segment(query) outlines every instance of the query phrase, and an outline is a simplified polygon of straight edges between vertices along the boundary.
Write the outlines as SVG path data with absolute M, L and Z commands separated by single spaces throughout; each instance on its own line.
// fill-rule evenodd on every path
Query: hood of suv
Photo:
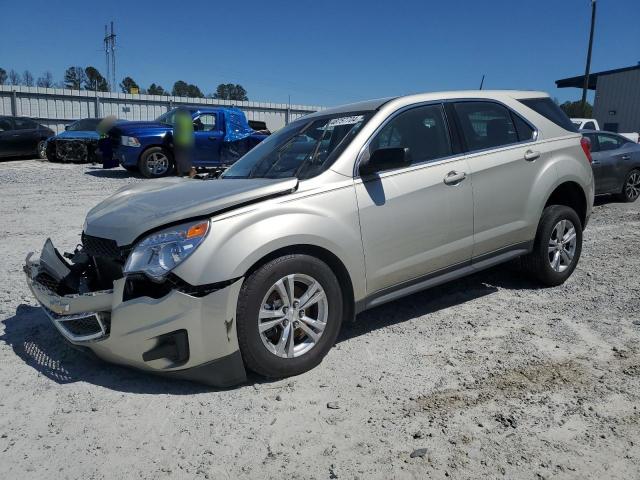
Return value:
M 64 131 L 54 137 L 55 139 L 74 140 L 99 140 L 100 134 L 96 131 L 74 131 L 68 130 L 70 131 Z
M 205 217 L 225 209 L 276 195 L 284 194 L 294 191 L 298 183 L 297 178 L 281 179 L 234 179 L 200 180 L 177 178 L 168 178 L 148 181 L 122 189 L 90 210 L 85 221 L 84 232 L 89 235 L 115 240 L 119 246 L 129 245 L 146 232 L 168 224 L 172 224 L 197 217 Z

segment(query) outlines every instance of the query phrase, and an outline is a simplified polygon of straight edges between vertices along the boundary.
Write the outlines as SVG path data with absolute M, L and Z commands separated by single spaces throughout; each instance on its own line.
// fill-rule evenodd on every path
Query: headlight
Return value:
M 125 273 L 143 273 L 157 281 L 161 280 L 164 276 L 187 258 L 203 241 L 209 230 L 209 221 L 198 221 L 169 228 L 148 236 L 138 243 L 127 259 L 124 270 Z
M 136 147 L 140 147 L 141 145 L 139 141 L 136 137 L 125 136 L 121 136 L 121 144 L 124 146 Z

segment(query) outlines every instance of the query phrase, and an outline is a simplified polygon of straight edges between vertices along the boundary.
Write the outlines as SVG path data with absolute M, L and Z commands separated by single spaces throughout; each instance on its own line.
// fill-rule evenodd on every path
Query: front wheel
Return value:
M 299 254 L 293 254 L 274 259 L 258 269 L 245 280 L 240 293 L 237 310 L 237 329 L 239 346 L 247 367 L 257 373 L 267 377 L 277 378 L 300 374 L 311 369 L 320 363 L 334 344 L 340 329 L 343 313 L 343 297 L 336 276 L 326 264 L 315 257 Z
M 582 243 L 582 224 L 577 214 L 572 208 L 561 205 L 553 205 L 544 209 L 538 228 L 532 252 L 522 258 L 522 267 L 536 279 L 546 286 L 556 286 L 564 283 L 576 267 L 581 253 Z
M 47 146 L 46 141 L 42 140 L 37 145 L 36 153 L 40 159 L 47 159 L 47 154 L 46 150 Z
M 173 171 L 174 165 L 173 156 L 168 151 L 161 147 L 151 147 L 142 154 L 138 163 L 139 172 L 146 178 L 159 178 L 168 175 Z
M 622 191 L 618 196 L 621 201 L 630 203 L 635 201 L 640 195 L 640 170 L 634 169 L 629 173 L 625 179 L 623 186 Z

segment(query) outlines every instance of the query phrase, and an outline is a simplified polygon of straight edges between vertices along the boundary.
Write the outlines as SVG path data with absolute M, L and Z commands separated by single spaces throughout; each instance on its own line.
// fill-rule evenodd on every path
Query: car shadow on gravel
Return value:
M 2 320 L 5 332 L 0 337 L 24 362 L 46 377 L 60 384 L 85 382 L 122 392 L 133 393 L 186 395 L 224 390 L 191 382 L 165 378 L 104 362 L 73 348 L 63 340 L 40 307 L 20 304 L 13 316 Z M 344 324 L 336 343 L 348 340 L 381 328 L 400 323 L 495 293 L 500 289 L 534 289 L 538 286 L 508 266 L 501 266 L 403 298 L 360 314 L 355 321 Z M 243 386 L 278 382 L 251 375 L 248 371 L 248 381 Z
M 357 316 L 356 321 L 344 324 L 338 338 L 337 343 L 362 335 L 377 329 L 400 323 L 458 305 L 495 293 L 500 289 L 515 290 L 533 290 L 541 288 L 540 285 L 531 280 L 518 270 L 518 261 L 512 263 L 495 267 L 427 290 L 421 291 L 393 302 L 388 303 L 364 312 Z
M 63 340 L 40 307 L 22 304 L 17 307 L 15 315 L 3 320 L 4 334 L 0 336 L 0 340 L 11 346 L 14 352 L 27 364 L 48 378 L 60 384 L 66 384 L 78 382 L 85 382 L 118 391 L 132 393 L 186 395 L 211 391 L 211 387 L 191 382 L 164 378 L 111 364 L 101 361 L 73 348 Z
M 134 177 L 135 178 L 143 178 L 140 174 L 123 169 L 103 169 L 99 167 L 89 167 L 88 171 L 84 171 L 85 175 L 88 175 L 99 178 L 122 179 Z

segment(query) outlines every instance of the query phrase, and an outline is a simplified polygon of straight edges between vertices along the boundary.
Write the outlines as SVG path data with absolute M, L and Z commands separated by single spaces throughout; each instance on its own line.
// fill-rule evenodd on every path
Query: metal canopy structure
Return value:
M 640 70 L 640 63 L 638 65 L 616 69 L 609 70 L 590 74 L 589 77 L 588 89 L 595 90 L 596 88 L 598 77 L 601 76 L 635 70 Z M 569 87 L 582 88 L 584 84 L 584 74 L 579 76 L 556 80 L 556 84 L 557 88 L 567 88 Z

